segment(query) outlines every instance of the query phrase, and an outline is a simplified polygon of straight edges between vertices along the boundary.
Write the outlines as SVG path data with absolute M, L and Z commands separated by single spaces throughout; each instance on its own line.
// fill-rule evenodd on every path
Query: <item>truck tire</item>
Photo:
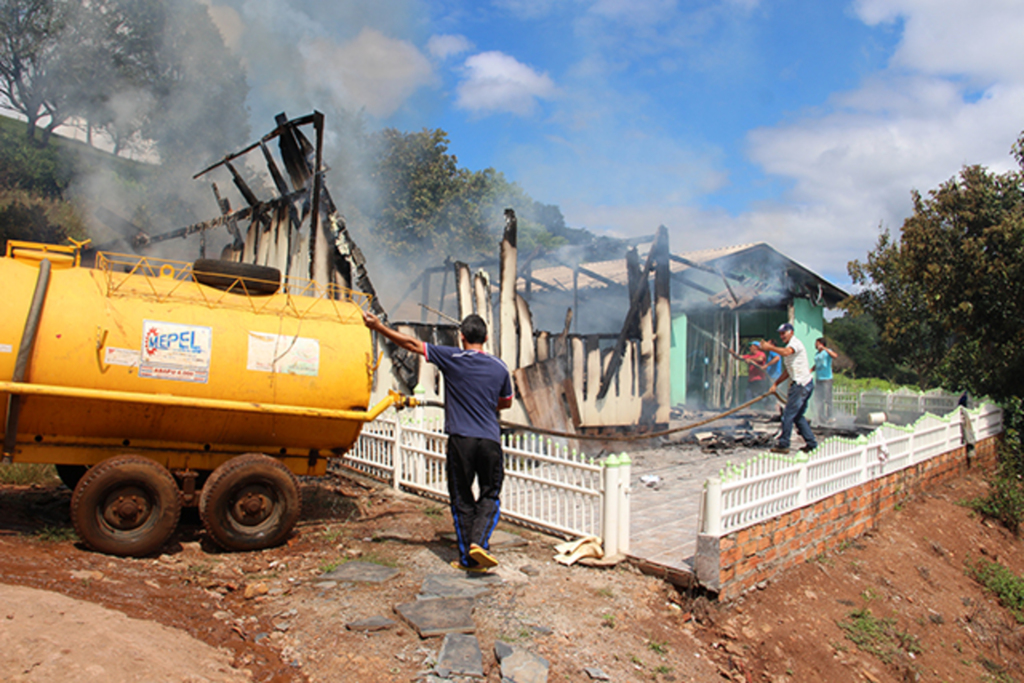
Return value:
M 154 553 L 164 545 L 177 527 L 181 511 L 180 493 L 172 474 L 160 464 L 145 458 L 127 455 L 110 458 L 90 468 L 76 485 L 71 499 L 71 515 L 74 528 L 83 542 L 94 550 L 112 555 L 140 557 Z
M 240 551 L 256 550 L 280 544 L 287 539 L 299 516 L 301 505 L 301 497 L 295 477 L 283 464 L 263 454 L 251 453 L 236 457 L 219 466 L 208 479 L 200 495 L 199 510 L 204 526 L 215 541 L 225 549 Z
M 193 277 L 198 282 L 222 290 L 229 290 L 233 293 L 255 295 L 267 295 L 276 293 L 280 289 L 281 273 L 279 269 L 267 266 L 212 259 L 197 259 L 192 266 Z

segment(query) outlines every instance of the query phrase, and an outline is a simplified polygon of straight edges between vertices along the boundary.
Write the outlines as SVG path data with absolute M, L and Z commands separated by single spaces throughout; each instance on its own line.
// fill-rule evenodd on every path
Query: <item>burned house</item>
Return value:
M 471 266 L 457 261 L 425 269 L 400 302 L 399 319 L 420 319 L 402 324 L 403 329 L 426 340 L 456 340 L 455 321 L 474 311 L 484 316 L 494 331 L 489 347 L 513 369 L 521 399 L 510 422 L 563 431 L 591 432 L 638 426 L 651 429 L 667 425 L 674 405 L 721 411 L 742 402 L 746 370 L 728 351 L 742 352 L 748 340 L 774 338 L 779 324 L 791 321 L 798 337 L 809 350 L 824 328 L 824 309 L 834 307 L 848 294 L 814 272 L 763 243 L 677 254 L 670 251 L 667 230 L 662 226 L 652 238 L 631 246 L 623 242 L 623 258 L 593 262 L 561 263 L 557 255 L 518 264 L 515 246 L 514 213 L 508 210 L 500 259 Z M 424 363 L 413 371 L 423 392 L 439 396 L 440 383 L 435 371 Z M 418 317 L 410 303 L 418 294 L 421 299 Z
M 796 336 L 810 350 L 823 333 L 824 311 L 847 297 L 846 293 L 808 268 L 786 256 L 765 242 L 668 255 L 671 284 L 671 404 L 724 410 L 740 402 L 745 371 L 729 354 L 729 349 L 743 353 L 749 340 L 773 338 L 777 341 L 776 327 L 785 322 L 793 323 Z M 582 264 L 575 270 L 559 266 L 532 272 L 533 280 L 572 288 L 583 335 L 602 334 L 595 326 L 612 323 L 611 311 L 624 315 L 621 293 L 618 307 L 608 295 L 624 291 L 629 287 L 630 259 Z

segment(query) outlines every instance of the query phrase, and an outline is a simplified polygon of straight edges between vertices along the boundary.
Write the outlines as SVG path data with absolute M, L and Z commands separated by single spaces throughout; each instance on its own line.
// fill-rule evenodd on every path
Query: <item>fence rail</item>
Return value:
M 886 423 L 868 435 L 855 439 L 833 438 L 823 442 L 813 453 L 788 456 L 765 453 L 737 466 L 723 470 L 719 477 L 706 480 L 700 533 L 721 536 L 793 510 L 878 477 L 916 464 L 970 443 L 1002 432 L 1002 411 L 997 405 L 985 404 L 975 410 L 959 409 L 940 417 L 927 413 L 909 428 Z
M 832 400 L 834 414 L 858 417 L 874 412 L 881 412 L 889 415 L 902 416 L 911 422 L 923 414 L 944 415 L 955 409 L 960 398 L 958 394 L 953 394 L 937 389 L 922 393 L 906 389 L 902 389 L 892 392 L 873 390 L 859 392 L 846 387 L 834 386 Z
M 614 456 L 603 462 L 597 462 L 548 438 L 529 433 L 502 436 L 505 476 L 501 500 L 502 516 L 525 525 L 568 536 L 594 535 L 603 538 L 607 555 L 628 551 L 629 502 L 628 498 L 629 458 Z M 448 493 L 445 460 L 447 437 L 441 430 L 440 421 L 424 421 L 414 412 L 410 415 L 389 410 L 376 420 L 365 424 L 355 445 L 341 460 L 342 465 L 389 483 L 396 488 L 447 501 Z

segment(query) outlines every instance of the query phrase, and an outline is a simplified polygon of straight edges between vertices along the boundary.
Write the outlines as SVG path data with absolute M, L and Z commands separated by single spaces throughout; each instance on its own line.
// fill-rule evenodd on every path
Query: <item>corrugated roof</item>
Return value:
M 801 285 L 812 284 L 819 287 L 831 305 L 846 297 L 847 293 L 807 267 L 782 253 L 766 242 L 759 242 L 673 254 L 679 259 L 671 262 L 672 273 L 682 273 L 689 270 L 699 271 L 704 278 L 716 276 L 701 269 L 696 269 L 679 261 L 686 261 L 705 266 L 715 271 L 724 264 L 717 263 L 725 259 L 735 259 L 732 264 L 726 264 L 725 275 L 730 275 L 730 266 L 745 266 L 744 256 L 749 257 L 749 265 L 765 261 L 765 252 L 770 252 L 773 258 L 777 258 L 787 264 L 785 271 L 793 279 L 794 274 Z M 629 282 L 625 258 L 607 261 L 580 264 L 578 288 L 582 290 L 604 288 L 613 283 L 626 287 Z M 567 266 L 553 266 L 534 270 L 531 275 L 535 283 L 540 282 L 552 288 L 570 292 L 573 290 L 573 269 Z M 526 286 L 526 280 L 520 277 L 518 284 L 521 289 Z M 646 254 L 641 254 L 641 262 L 646 258 Z M 719 279 L 718 287 L 723 286 Z

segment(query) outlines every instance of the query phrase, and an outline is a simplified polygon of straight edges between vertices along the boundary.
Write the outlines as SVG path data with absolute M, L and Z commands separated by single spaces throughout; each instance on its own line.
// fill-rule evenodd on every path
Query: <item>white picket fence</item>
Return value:
M 834 386 L 832 399 L 834 415 L 858 416 L 880 412 L 889 415 L 909 415 L 914 419 L 928 412 L 934 415 L 945 415 L 956 407 L 960 396 L 937 389 L 926 392 L 918 392 L 910 389 L 902 388 L 894 392 L 888 392 L 876 390 L 862 391 L 858 392 L 842 386 Z
M 995 435 L 1002 431 L 1002 410 L 996 405 L 984 404 L 978 408 L 955 410 L 941 417 L 926 413 L 912 425 L 905 427 L 885 423 L 869 435 L 854 440 L 836 437 L 825 441 L 811 454 L 781 455 L 765 453 L 737 466 L 728 465 L 719 476 L 706 480 L 703 498 L 700 533 L 721 536 L 802 507 L 846 489 L 916 464 L 969 443 Z
M 505 477 L 501 497 L 501 516 L 527 526 L 570 537 L 591 535 L 603 538 L 605 555 L 628 552 L 630 462 L 625 453 L 597 462 L 548 438 L 532 434 L 503 435 L 502 444 L 505 461 Z M 396 488 L 447 501 L 448 493 L 445 463 L 447 435 L 442 432 L 440 420 L 423 420 L 417 410 L 397 414 L 392 408 L 374 421 L 364 425 L 357 443 L 341 459 L 341 465 L 388 482 Z

